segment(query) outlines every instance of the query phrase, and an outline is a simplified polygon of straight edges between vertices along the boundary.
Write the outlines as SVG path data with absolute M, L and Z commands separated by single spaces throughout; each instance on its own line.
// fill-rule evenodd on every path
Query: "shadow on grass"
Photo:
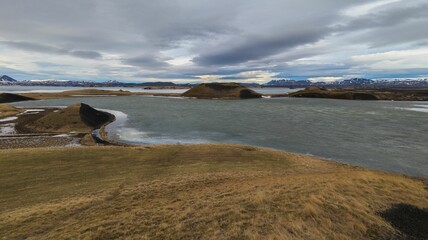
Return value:
M 405 204 L 396 204 L 390 208 L 380 213 L 380 215 L 386 220 L 395 228 L 405 235 L 404 239 L 413 239 L 417 240 L 421 239 L 428 239 L 428 208 L 421 209 L 417 207 L 411 205 Z

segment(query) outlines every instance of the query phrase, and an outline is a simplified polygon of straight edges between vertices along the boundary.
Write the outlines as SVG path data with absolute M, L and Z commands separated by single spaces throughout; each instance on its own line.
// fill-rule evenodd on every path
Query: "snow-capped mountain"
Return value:
M 18 81 L 6 75 L 4 75 L 0 78 L 0 82 L 15 82 Z

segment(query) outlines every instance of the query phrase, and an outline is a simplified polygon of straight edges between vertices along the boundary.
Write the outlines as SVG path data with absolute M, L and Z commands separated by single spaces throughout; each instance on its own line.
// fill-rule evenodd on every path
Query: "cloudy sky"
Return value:
M 7 74 L 19 80 L 32 79 L 46 79 L 148 81 L 196 82 L 213 81 L 265 82 L 271 79 L 289 78 L 319 81 L 355 77 L 384 78 L 428 78 L 428 0 L 214 0 L 72 0 L 0 0 L 0 74 Z

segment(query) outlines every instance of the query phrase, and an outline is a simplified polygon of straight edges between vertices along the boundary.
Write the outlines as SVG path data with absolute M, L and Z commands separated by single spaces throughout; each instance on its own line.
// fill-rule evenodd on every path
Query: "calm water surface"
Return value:
M 46 100 L 18 103 L 17 106 L 65 106 L 75 103 L 84 102 L 101 109 L 110 109 L 123 112 L 115 126 L 109 128 L 111 138 L 128 143 L 145 144 L 179 143 L 183 144 L 217 142 L 243 144 L 275 148 L 293 152 L 313 155 L 366 167 L 418 176 L 428 176 L 428 102 L 355 101 L 316 99 L 297 99 L 289 98 L 228 101 L 220 100 L 204 100 L 135 96 L 121 97 L 76 98 Z
M 89 89 L 88 87 L 64 87 L 42 86 L 0 86 L 0 92 L 17 93 L 15 94 L 24 93 L 38 92 L 45 93 L 51 93 L 75 90 Z M 189 89 L 145 89 L 142 87 L 95 87 L 91 89 L 112 90 L 124 90 L 132 92 L 162 93 L 183 93 Z M 280 94 L 298 91 L 302 89 L 278 88 L 252 88 L 253 90 L 258 92 L 262 94 Z

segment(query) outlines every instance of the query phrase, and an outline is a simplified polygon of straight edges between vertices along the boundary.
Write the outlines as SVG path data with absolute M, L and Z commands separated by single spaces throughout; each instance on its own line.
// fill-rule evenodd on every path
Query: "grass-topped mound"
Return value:
M 6 239 L 316 239 L 423 239 L 426 235 L 426 209 L 428 205 L 428 191 L 423 182 L 405 177 L 335 163 L 297 154 L 245 146 L 212 145 L 182 145 L 139 147 L 97 147 L 42 149 L 20 149 L 4 151 L 0 156 L 0 236 Z
M 83 103 L 79 104 L 76 104 L 60 110 L 48 114 L 30 123 L 26 124 L 26 128 L 36 132 L 52 132 L 65 133 L 69 132 L 84 133 L 88 133 L 92 130 L 98 128 L 109 121 L 112 117 L 110 114 L 96 110 L 88 105 Z
M 237 83 L 205 83 L 196 86 L 185 92 L 182 96 L 187 97 L 199 98 L 204 99 L 244 99 L 257 98 L 261 98 L 261 94 L 260 94 Z
M 22 96 L 17 94 L 5 93 L 0 93 L 0 103 L 7 103 L 23 101 L 34 100 L 34 98 L 26 97 L 27 96 Z

